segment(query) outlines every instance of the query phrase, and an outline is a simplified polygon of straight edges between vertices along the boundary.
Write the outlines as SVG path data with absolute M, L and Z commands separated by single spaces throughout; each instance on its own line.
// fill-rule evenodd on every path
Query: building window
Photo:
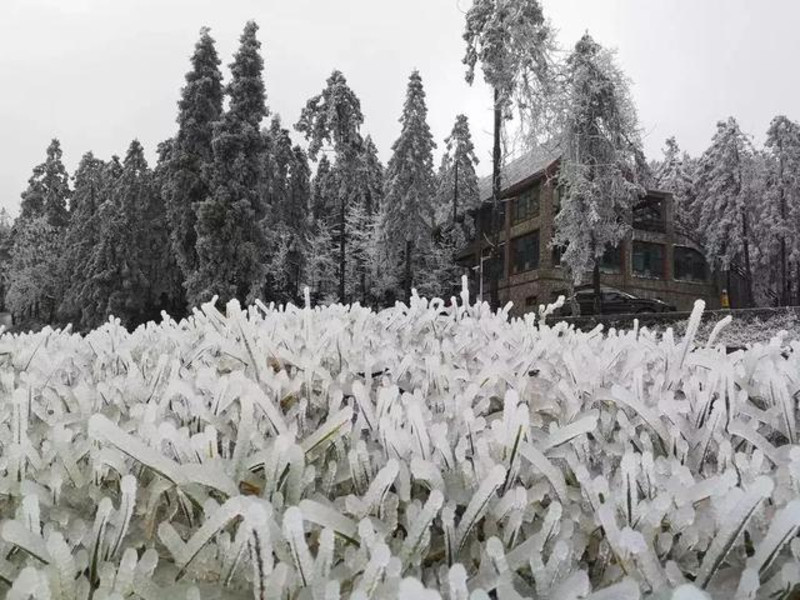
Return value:
M 516 238 L 511 241 L 511 273 L 515 274 L 539 268 L 539 232 L 538 230 Z
M 493 230 L 492 223 L 492 201 L 490 200 L 482 205 L 478 211 L 476 227 L 479 232 L 488 236 L 492 235 L 496 231 L 503 231 L 505 228 L 505 202 L 498 202 L 497 228 Z
M 560 185 L 554 185 L 552 189 L 552 198 L 553 216 L 558 215 L 561 209 L 561 198 L 563 194 L 563 187 Z
M 703 255 L 696 250 L 688 247 L 674 246 L 674 276 L 676 280 L 700 282 L 706 282 L 708 278 L 708 273 L 706 261 Z
M 666 217 L 663 199 L 653 198 L 648 198 L 633 208 L 633 228 L 640 230 L 659 232 L 665 232 L 666 228 Z
M 529 308 L 530 307 L 536 307 L 538 303 L 538 299 L 536 295 L 531 295 L 533 296 L 527 296 L 525 299 L 525 306 Z
M 618 274 L 622 272 L 622 257 L 623 251 L 622 247 L 607 247 L 600 261 L 600 271 L 609 274 Z
M 491 255 L 491 247 L 484 247 L 482 251 L 482 256 L 484 257 L 483 266 L 484 276 L 485 280 L 490 281 L 496 269 L 498 278 L 503 278 L 505 269 L 505 243 L 499 244 L 496 256 L 492 260 Z
M 538 184 L 533 187 L 523 192 L 511 201 L 511 224 L 513 225 L 539 216 L 540 212 L 540 198 L 541 186 Z
M 641 277 L 660 279 L 664 278 L 665 265 L 664 256 L 665 258 L 664 245 L 640 241 L 633 241 L 632 271 L 634 275 Z
M 553 267 L 561 265 L 561 260 L 562 256 L 566 249 L 566 246 L 558 245 L 554 245 L 551 250 L 552 252 L 552 263 Z

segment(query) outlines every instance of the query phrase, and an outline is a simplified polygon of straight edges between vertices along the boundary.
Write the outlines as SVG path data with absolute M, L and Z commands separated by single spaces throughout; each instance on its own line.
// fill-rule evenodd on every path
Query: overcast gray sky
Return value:
M 261 27 L 268 106 L 292 126 L 307 98 L 319 92 L 332 69 L 341 69 L 362 101 L 366 132 L 372 134 L 385 161 L 399 130 L 398 120 L 408 75 L 414 67 L 420 70 L 427 90 L 430 123 L 440 147 L 459 111 L 470 116 L 483 174 L 489 170 L 491 138 L 490 92 L 482 83 L 470 89 L 463 81 L 463 14 L 472 0 L 61 0 L 1 0 L 0 21 L 0 204 L 17 214 L 19 199 L 33 166 L 41 161 L 51 137 L 60 138 L 70 173 L 84 152 L 92 150 L 102 158 L 124 153 L 130 139 L 139 138 L 152 161 L 156 144 L 174 133 L 177 99 L 200 26 L 211 26 L 226 73 L 245 21 L 253 17 Z M 559 32 L 559 43 L 569 48 L 586 29 L 603 45 L 616 48 L 621 66 L 631 78 L 648 157 L 658 157 L 665 137 L 676 135 L 681 146 L 696 155 L 708 145 L 717 120 L 734 115 L 759 144 L 772 117 L 779 113 L 800 120 L 800 75 L 795 62 L 800 53 L 800 1 L 791 0 L 544 0 L 545 12 Z

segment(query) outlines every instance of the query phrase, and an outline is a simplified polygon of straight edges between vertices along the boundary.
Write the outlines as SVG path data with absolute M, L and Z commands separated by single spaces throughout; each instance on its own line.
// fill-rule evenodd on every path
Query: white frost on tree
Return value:
M 705 237 L 705 246 L 707 258 L 712 266 L 727 270 L 733 267 L 742 269 L 748 289 L 746 303 L 753 302 L 752 284 L 751 245 L 755 202 L 749 183 L 753 181 L 754 149 L 750 139 L 742 132 L 736 120 L 732 117 L 717 123 L 717 129 L 710 146 L 699 159 L 696 183 L 698 224 Z
M 644 191 L 636 179 L 638 157 L 641 150 L 636 112 L 630 96 L 627 79 L 615 63 L 613 53 L 601 47 L 586 33 L 577 44 L 566 65 L 567 88 L 564 104 L 562 151 L 559 174 L 560 211 L 556 217 L 553 244 L 564 248 L 561 261 L 569 270 L 571 279 L 577 283 L 583 280 L 587 272 L 593 272 L 595 290 L 599 290 L 599 262 L 606 250 L 619 244 L 630 229 L 628 214 Z
M 397 278 L 403 282 L 403 296 L 408 299 L 415 280 L 422 272 L 426 260 L 430 259 L 431 245 L 431 235 L 434 218 L 433 196 L 435 192 L 433 166 L 433 150 L 436 146 L 427 121 L 427 109 L 422 80 L 417 70 L 410 75 L 401 119 L 401 134 L 392 146 L 393 154 L 387 166 L 385 196 L 385 228 L 403 274 Z
M 699 237 L 696 224 L 696 220 L 693 216 L 691 209 L 694 196 L 694 177 L 695 163 L 686 152 L 681 152 L 675 137 L 670 137 L 666 141 L 663 151 L 663 160 L 658 164 L 654 174 L 656 187 L 660 190 L 671 192 L 673 199 L 675 225 L 681 232 L 695 239 Z

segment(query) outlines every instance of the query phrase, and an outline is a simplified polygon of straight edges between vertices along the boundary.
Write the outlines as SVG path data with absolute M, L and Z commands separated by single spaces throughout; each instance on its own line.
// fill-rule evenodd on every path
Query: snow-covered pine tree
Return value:
M 493 160 L 492 183 L 493 197 L 492 228 L 495 233 L 492 246 L 492 257 L 496 258 L 499 247 L 499 205 L 502 186 L 501 176 L 502 156 L 501 144 L 502 124 L 504 117 L 508 118 L 515 99 L 523 122 L 531 129 L 531 139 L 537 139 L 541 133 L 539 125 L 547 120 L 549 111 L 546 107 L 552 91 L 551 58 L 554 47 L 554 35 L 544 16 L 540 2 L 536 0 L 475 0 L 467 13 L 464 37 L 467 47 L 463 62 L 467 66 L 466 79 L 469 84 L 473 84 L 476 64 L 481 63 L 486 83 L 492 87 L 494 92 Z M 492 270 L 491 301 L 496 309 L 499 304 L 499 272 Z
M 178 128 L 168 162 L 163 164 L 163 189 L 170 232 L 171 247 L 183 276 L 184 281 L 188 281 L 197 269 L 196 232 L 196 206 L 209 196 L 209 167 L 213 157 L 212 146 L 213 124 L 219 120 L 222 112 L 223 86 L 215 43 L 207 27 L 202 27 L 191 61 L 191 70 L 187 72 L 179 103 Z
M 402 278 L 404 299 L 408 300 L 416 277 L 419 277 L 431 255 L 432 240 L 431 235 L 434 222 L 434 206 L 435 182 L 433 170 L 433 150 L 436 146 L 427 121 L 427 110 L 423 85 L 419 72 L 415 70 L 410 76 L 401 118 L 401 134 L 392 147 L 393 153 L 387 166 L 385 194 L 385 230 L 392 245 L 394 255 L 400 259 L 403 271 Z
M 175 139 L 168 139 L 158 145 L 158 161 L 152 173 L 153 184 L 149 202 L 144 208 L 144 216 L 145 224 L 143 241 L 147 243 L 146 258 L 146 268 L 150 292 L 147 320 L 157 320 L 162 310 L 174 317 L 181 318 L 187 314 L 186 291 L 184 285 L 184 277 L 174 250 L 167 212 L 167 192 L 172 160 L 175 149 Z
M 334 180 L 337 184 L 335 197 L 336 217 L 336 242 L 338 246 L 338 293 L 340 302 L 345 302 L 347 295 L 348 234 L 347 227 L 347 216 L 352 203 L 360 194 L 354 183 L 360 179 L 357 175 L 364 142 L 359 130 L 364 120 L 358 97 L 348 85 L 345 76 L 337 69 L 329 77 L 322 92 L 308 100 L 295 127 L 304 134 L 309 143 L 308 153 L 312 160 L 316 160 L 324 146 L 332 147 L 336 157 Z
M 334 217 L 337 191 L 336 175 L 327 156 L 323 154 L 320 158 L 311 185 L 310 211 L 307 220 L 306 255 L 304 259 L 306 270 L 304 274 L 305 285 L 310 287 L 312 298 L 315 302 L 335 302 L 338 285 L 337 269 L 338 265 L 338 246 L 333 242 L 337 227 Z
M 309 288 L 313 302 L 327 304 L 337 300 L 338 275 L 337 247 L 334 237 L 337 227 L 324 219 L 309 219 L 306 246 L 304 282 Z
M 779 268 L 778 290 L 780 302 L 785 305 L 790 304 L 793 290 L 792 279 L 800 286 L 800 125 L 784 116 L 778 116 L 773 119 L 769 127 L 765 145 L 769 158 L 768 187 L 763 214 L 765 229 L 758 237 L 759 240 L 772 239 L 777 246 L 777 252 L 769 258 L 777 257 Z M 798 302 L 800 302 L 800 287 L 798 291 Z
M 5 207 L 0 207 L 0 311 L 5 311 L 5 300 L 6 288 L 8 284 L 8 278 L 10 266 L 11 236 L 12 222 L 10 216 Z
M 49 224 L 57 228 L 64 228 L 68 222 L 67 202 L 70 195 L 69 176 L 62 162 L 62 152 L 59 139 L 53 139 L 47 149 L 45 162 L 35 167 L 28 183 L 28 188 L 22 194 L 20 218 L 24 219 L 45 216 Z
M 429 284 L 420 287 L 428 289 L 437 296 L 448 297 L 460 289 L 463 269 L 455 263 L 455 253 L 464 247 L 473 234 L 474 226 L 469 211 L 479 205 L 478 181 L 475 168 L 479 161 L 475 154 L 467 117 L 463 115 L 458 115 L 451 134 L 445 139 L 446 150 L 442 157 L 436 179 L 435 224 L 433 235 L 434 248 L 432 256 L 433 260 L 428 274 Z
M 54 322 L 62 294 L 65 280 L 61 262 L 64 232 L 69 221 L 67 202 L 70 195 L 69 176 L 62 162 L 62 151 L 58 139 L 53 139 L 47 149 L 45 162 L 35 167 L 27 188 L 22 194 L 21 211 L 9 235 L 9 268 L 7 276 L 6 303 L 18 319 L 29 319 L 31 323 L 42 324 Z
M 154 231 L 156 219 L 165 220 L 163 210 L 158 210 L 160 199 L 156 192 L 152 173 L 147 164 L 141 144 L 135 139 L 130 145 L 123 162 L 121 174 L 112 180 L 110 197 L 98 208 L 97 217 L 100 222 L 99 236 L 87 269 L 87 278 L 82 300 L 86 302 L 85 327 L 96 327 L 111 315 L 119 318 L 126 326 L 131 327 L 157 317 L 160 302 L 157 278 L 164 275 L 158 272 L 160 256 L 168 252 L 166 230 Z M 160 238 L 162 244 L 155 243 Z
M 14 321 L 29 329 L 56 322 L 56 312 L 64 285 L 64 281 L 60 258 L 62 253 L 64 239 L 63 228 L 51 225 L 45 215 L 33 216 L 18 219 L 15 225 L 8 274 L 8 282 L 5 299 L 5 304 L 14 317 Z
M 325 219 L 329 217 L 333 209 L 335 190 L 335 182 L 332 181 L 332 167 L 327 155 L 323 155 L 319 158 L 315 175 L 312 182 L 311 191 L 311 203 L 310 208 L 314 220 Z
M 348 297 L 358 298 L 363 305 L 375 304 L 380 305 L 384 300 L 380 292 L 376 294 L 373 283 L 378 276 L 374 253 L 377 249 L 374 238 L 378 233 L 378 228 L 383 197 L 384 169 L 377 154 L 377 149 L 371 137 L 367 136 L 359 156 L 359 163 L 355 173 L 356 177 L 353 181 L 354 198 L 350 205 L 347 217 L 347 226 L 349 234 L 352 259 L 348 265 Z
M 437 178 L 437 221 L 442 225 L 447 218 L 454 223 L 463 220 L 463 216 L 470 210 L 476 208 L 479 202 L 478 183 L 476 168 L 479 161 L 475 153 L 467 116 L 460 113 L 457 117 L 450 135 L 445 139 L 445 150 Z
M 755 199 L 751 197 L 745 173 L 752 165 L 754 151 L 751 141 L 741 130 L 736 120 L 732 117 L 718 123 L 711 145 L 699 159 L 696 182 L 697 203 L 700 229 L 704 233 L 707 258 L 712 266 L 728 271 L 734 268 L 743 268 L 746 290 L 745 306 L 753 303 L 753 283 L 751 257 L 752 227 Z
M 617 245 L 630 229 L 628 215 L 632 206 L 645 191 L 636 180 L 637 156 L 641 147 L 635 108 L 630 97 L 627 80 L 615 63 L 611 52 L 604 49 L 587 34 L 580 39 L 567 62 L 567 97 L 565 107 L 562 159 L 560 163 L 561 209 L 555 219 L 553 245 L 563 247 L 562 264 L 567 267 L 573 282 L 580 282 L 588 270 L 593 273 L 596 311 L 602 311 L 599 275 L 599 263 L 606 249 Z
M 274 299 L 283 302 L 300 302 L 302 298 L 301 284 L 305 274 L 305 264 L 308 253 L 310 189 L 310 172 L 307 155 L 303 149 L 298 146 L 289 146 L 286 150 L 285 155 L 277 161 L 278 175 L 274 181 L 279 186 L 280 195 L 274 197 L 275 204 L 270 206 L 275 218 L 275 229 L 267 234 L 274 238 L 277 250 L 271 262 L 270 270 L 272 281 L 272 292 Z M 285 135 L 285 142 L 291 143 L 287 130 L 282 130 Z M 279 151 L 278 158 L 284 153 Z
M 285 212 L 290 194 L 290 175 L 295 157 L 293 146 L 289 131 L 282 127 L 280 115 L 274 115 L 271 121 L 269 129 L 265 129 L 262 133 L 264 140 L 263 167 L 263 182 L 265 206 L 269 207 L 272 217 L 285 222 Z
M 294 145 L 293 150 L 293 158 L 289 174 L 289 187 L 286 205 L 282 211 L 286 225 L 292 237 L 288 264 L 290 276 L 289 280 L 290 284 L 289 289 L 292 297 L 296 302 L 300 301 L 302 294 L 301 286 L 305 271 L 305 258 L 308 253 L 307 245 L 309 222 L 311 187 L 311 174 L 307 153 L 298 145 Z
M 213 158 L 210 168 L 210 195 L 198 205 L 196 226 L 197 238 L 198 269 L 190 278 L 187 286 L 190 304 L 197 305 L 217 295 L 222 306 L 234 297 L 241 302 L 250 301 L 263 294 L 268 260 L 261 221 L 266 216 L 265 207 L 259 192 L 263 139 L 260 133 L 260 123 L 267 115 L 264 83 L 262 78 L 263 60 L 259 53 L 260 44 L 256 36 L 258 26 L 250 20 L 246 25 L 240 40 L 240 46 L 231 65 L 231 81 L 226 90 L 230 100 L 228 110 L 214 126 L 212 142 Z
M 663 151 L 663 160 L 659 163 L 655 172 L 655 184 L 657 188 L 672 193 L 674 203 L 675 225 L 684 235 L 697 240 L 702 239 L 697 230 L 697 222 L 692 213 L 692 208 L 694 197 L 694 171 L 695 165 L 687 153 L 682 153 L 674 136 L 667 139 Z
M 63 255 L 63 270 L 67 281 L 59 311 L 61 317 L 79 328 L 86 319 L 84 315 L 85 307 L 81 299 L 83 290 L 89 276 L 88 268 L 90 259 L 99 240 L 100 224 L 97 216 L 99 207 L 105 199 L 104 192 L 104 173 L 107 166 L 91 152 L 87 152 L 82 158 L 74 175 L 74 188 L 71 196 L 69 225 L 66 231 Z

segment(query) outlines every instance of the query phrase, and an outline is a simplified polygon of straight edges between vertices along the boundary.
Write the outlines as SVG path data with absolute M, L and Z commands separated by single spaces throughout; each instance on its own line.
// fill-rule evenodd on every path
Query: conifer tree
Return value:
M 431 235 L 434 219 L 433 197 L 435 192 L 433 168 L 433 151 L 435 143 L 427 122 L 427 110 L 422 80 L 418 71 L 414 71 L 410 77 L 401 118 L 401 134 L 392 146 L 393 154 L 387 166 L 385 204 L 385 229 L 403 265 L 403 291 L 406 300 L 410 297 L 415 275 L 419 275 L 430 255 Z
M 534 123 L 543 121 L 546 113 L 545 103 L 552 91 L 550 70 L 554 35 L 545 18 L 539 0 L 475 0 L 467 13 L 464 37 L 467 49 L 463 62 L 467 66 L 466 79 L 469 84 L 473 84 L 476 64 L 481 63 L 486 83 L 492 87 L 494 95 L 493 158 L 492 185 L 492 229 L 495 233 L 491 250 L 494 259 L 499 248 L 499 205 L 502 186 L 501 175 L 502 160 L 501 135 L 503 119 L 508 117 L 516 97 L 519 107 L 526 107 L 521 116 L 536 130 Z M 499 272 L 493 268 L 491 276 L 491 301 L 496 309 L 499 305 Z
M 351 235 L 352 256 L 348 295 L 359 298 L 362 305 L 381 304 L 382 292 L 375 287 L 375 282 L 379 275 L 379 268 L 375 263 L 375 253 L 377 249 L 375 237 L 380 223 L 380 212 L 383 201 L 384 168 L 378 156 L 377 149 L 371 137 L 367 136 L 358 158 L 359 162 L 353 183 L 355 199 L 347 216 L 347 225 Z
M 213 159 L 212 146 L 213 124 L 219 120 L 222 113 L 222 76 L 219 69 L 220 62 L 209 28 L 203 27 L 191 60 L 192 68 L 186 75 L 179 102 L 178 129 L 168 163 L 164 163 L 163 191 L 169 225 L 172 250 L 185 280 L 189 280 L 197 269 L 196 232 L 196 208 L 209 194 L 209 167 Z
M 338 245 L 338 290 L 340 303 L 346 301 L 347 291 L 348 215 L 352 204 L 361 194 L 355 184 L 364 142 L 359 130 L 364 121 L 359 99 L 347 83 L 345 76 L 337 69 L 328 79 L 322 92 L 308 100 L 295 127 L 304 134 L 309 143 L 308 153 L 312 160 L 316 160 L 324 146 L 330 146 L 336 154 L 335 170 L 336 192 L 336 241 Z
M 630 229 L 627 214 L 644 191 L 636 179 L 640 143 L 636 114 L 624 76 L 613 61 L 613 56 L 586 34 L 580 39 L 567 62 L 567 86 L 568 94 L 564 119 L 565 128 L 559 180 L 562 187 L 560 211 L 555 219 L 554 245 L 565 247 L 561 262 L 570 270 L 572 282 L 580 282 L 587 271 L 592 271 L 595 294 L 595 312 L 602 312 L 599 263 L 606 249 L 616 246 Z
M 450 134 L 445 140 L 446 150 L 442 158 L 437 181 L 437 220 L 440 224 L 444 224 L 447 215 L 452 223 L 463 220 L 463 215 L 471 209 L 476 208 L 479 202 L 478 183 L 476 172 L 476 167 L 479 161 L 475 154 L 475 150 L 470 131 L 468 119 L 465 115 L 461 114 L 456 117 L 456 121 Z
M 750 141 L 740 128 L 736 120 L 732 117 L 727 120 L 718 122 L 717 129 L 710 146 L 699 160 L 696 186 L 700 229 L 704 234 L 707 258 L 712 265 L 728 271 L 732 268 L 743 268 L 746 290 L 745 304 L 750 305 L 753 301 L 752 269 L 750 253 L 754 207 L 754 199 L 747 184 L 747 171 L 753 166 L 754 150 Z
M 62 275 L 60 259 L 64 241 L 62 228 L 50 224 L 45 215 L 19 218 L 15 225 L 12 243 L 5 302 L 15 321 L 31 328 L 55 322 L 57 308 L 64 283 Z
M 336 204 L 337 184 L 335 180 L 336 176 L 326 155 L 323 154 L 319 160 L 316 172 L 311 183 L 310 213 L 307 220 L 308 229 L 305 260 L 306 270 L 304 278 L 311 291 L 312 297 L 316 302 L 331 302 L 335 300 L 338 287 L 338 247 L 334 240 L 337 227 L 334 208 Z
M 11 236 L 12 222 L 10 216 L 4 207 L 0 207 L 0 311 L 5 311 L 5 300 L 6 288 L 8 284 L 8 275 L 10 267 Z
M 692 208 L 694 197 L 694 166 L 690 157 L 685 153 L 681 152 L 675 137 L 671 137 L 666 140 L 666 144 L 663 150 L 664 157 L 655 171 L 655 186 L 659 189 L 672 193 L 674 202 L 675 225 L 683 234 L 695 239 L 700 238 L 697 231 L 696 220 L 692 214 Z
M 312 215 L 315 221 L 328 218 L 331 214 L 332 208 L 334 204 L 335 184 L 332 173 L 332 167 L 327 155 L 323 154 L 318 161 L 315 175 L 312 182 L 311 191 L 311 209 Z
M 68 222 L 67 202 L 70 195 L 69 182 L 69 176 L 62 162 L 62 152 L 59 140 L 53 139 L 47 149 L 47 156 L 45 162 L 35 167 L 27 189 L 22 195 L 21 210 L 20 217 L 24 219 L 45 216 L 49 224 L 57 228 L 64 228 Z
M 104 200 L 104 178 L 105 164 L 88 151 L 82 158 L 74 175 L 74 188 L 71 199 L 69 225 L 65 234 L 63 268 L 67 283 L 59 311 L 64 319 L 73 322 L 78 328 L 85 320 L 82 296 L 89 274 L 88 265 L 99 239 L 100 225 L 97 215 L 100 206 Z
M 766 230 L 758 239 L 770 238 L 777 246 L 775 254 L 770 253 L 771 257 L 777 255 L 780 270 L 779 279 L 779 299 L 782 304 L 787 305 L 791 303 L 792 289 L 792 273 L 800 275 L 800 125 L 784 116 L 779 116 L 774 118 L 769 127 L 765 146 L 769 156 L 769 184 L 763 218 Z M 796 282 L 800 287 L 800 277 Z
M 178 257 L 173 248 L 167 208 L 167 200 L 168 180 L 171 175 L 171 167 L 175 149 L 175 139 L 168 139 L 158 145 L 158 160 L 155 168 L 152 172 L 152 192 L 144 214 L 147 251 L 147 267 L 150 295 L 146 319 L 157 320 L 162 310 L 174 317 L 179 318 L 187 314 L 186 292 L 183 273 L 178 262 Z
M 240 46 L 231 65 L 231 81 L 226 90 L 230 99 L 228 110 L 214 126 L 212 143 L 213 159 L 210 169 L 210 194 L 198 207 L 196 228 L 197 236 L 198 269 L 188 280 L 189 301 L 196 306 L 217 294 L 222 305 L 234 297 L 241 302 L 251 301 L 263 293 L 266 274 L 265 243 L 261 221 L 267 213 L 259 191 L 263 142 L 259 125 L 267 115 L 264 83 L 262 78 L 263 60 L 259 54 L 260 44 L 256 37 L 257 25 L 252 21 L 247 23 L 240 39 Z
M 286 206 L 289 193 L 289 178 L 295 156 L 289 131 L 282 127 L 280 116 L 276 115 L 272 119 L 269 129 L 264 132 L 263 173 L 264 201 L 266 206 L 270 208 L 271 216 L 284 220 L 282 212 Z M 273 223 L 270 228 L 275 228 Z
M 18 319 L 29 319 L 31 324 L 42 324 L 55 321 L 65 282 L 61 262 L 64 240 L 64 232 L 69 220 L 67 201 L 70 195 L 69 176 L 62 162 L 62 153 L 59 140 L 53 139 L 47 149 L 47 156 L 45 162 L 35 167 L 27 188 L 22 194 L 21 213 L 11 231 L 8 242 L 9 253 L 6 295 L 6 303 Z
M 99 207 L 98 214 L 100 229 L 98 240 L 89 264 L 86 298 L 91 304 L 86 307 L 86 326 L 97 327 L 110 315 L 120 318 L 123 324 L 130 327 L 140 324 L 153 316 L 153 255 L 167 249 L 153 247 L 150 229 L 154 224 L 148 216 L 154 213 L 153 204 L 159 201 L 141 144 L 135 139 L 130 145 L 118 177 L 111 173 L 111 193 L 107 200 Z
M 286 302 L 291 301 L 298 302 L 301 298 L 301 285 L 304 274 L 309 232 L 310 174 L 307 155 L 299 146 L 295 146 L 278 162 L 283 163 L 278 169 L 282 180 L 281 186 L 282 191 L 277 204 L 271 207 L 275 218 L 275 231 L 270 233 L 277 238 L 277 249 L 272 261 L 270 271 L 275 279 L 273 293 L 277 299 Z M 283 130 L 286 134 L 288 141 L 288 131 Z

